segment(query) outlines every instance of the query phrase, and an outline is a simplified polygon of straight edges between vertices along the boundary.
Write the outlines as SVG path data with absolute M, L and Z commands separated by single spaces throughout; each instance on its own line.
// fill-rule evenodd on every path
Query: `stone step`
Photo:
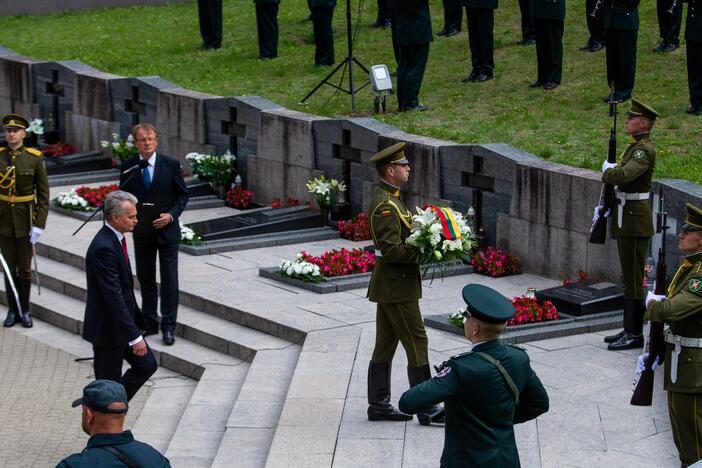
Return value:
M 107 169 L 105 170 L 77 173 L 54 175 L 48 177 L 50 187 L 65 186 L 74 186 L 90 184 L 100 182 L 108 182 L 115 183 L 118 181 L 120 173 L 118 169 Z
M 225 205 L 224 200 L 221 199 L 214 195 L 204 195 L 198 196 L 190 197 L 186 206 L 186 210 L 194 210 L 211 208 L 224 207 Z
M 207 348 L 242 359 L 250 361 L 258 350 L 284 349 L 291 344 L 287 341 L 276 337 L 220 318 L 184 305 L 179 305 L 175 335 Z M 48 288 L 59 293 L 84 302 L 87 294 L 85 272 L 72 266 L 47 258 L 41 258 L 40 281 L 44 289 Z

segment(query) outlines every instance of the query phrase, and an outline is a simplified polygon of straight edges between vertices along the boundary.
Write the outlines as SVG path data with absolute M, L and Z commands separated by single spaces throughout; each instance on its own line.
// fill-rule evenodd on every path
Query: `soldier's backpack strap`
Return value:
M 507 371 L 498 360 L 486 353 L 482 352 L 474 352 L 473 354 L 479 356 L 488 362 L 494 365 L 503 376 L 506 382 L 513 394 L 515 402 L 519 400 L 519 391 L 515 383 Z
M 101 446 L 96 447 L 106 451 L 112 454 L 128 467 L 131 468 L 140 468 L 140 465 L 136 463 L 130 458 L 125 454 L 114 447 L 109 445 Z

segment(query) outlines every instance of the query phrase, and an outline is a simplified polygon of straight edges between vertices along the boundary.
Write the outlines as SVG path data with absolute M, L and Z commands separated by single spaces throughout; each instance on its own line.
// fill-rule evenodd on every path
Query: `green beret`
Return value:
M 2 122 L 6 129 L 25 129 L 29 126 L 29 122 L 23 117 L 17 114 L 8 114 L 3 117 Z
M 387 164 L 401 164 L 405 165 L 409 163 L 405 156 L 404 151 L 406 144 L 404 141 L 393 145 L 382 150 L 371 157 L 370 161 L 378 166 L 381 166 Z
M 489 323 L 500 324 L 509 320 L 514 315 L 515 310 L 512 304 L 504 295 L 489 287 L 479 284 L 467 284 L 462 291 L 463 298 L 467 305 L 467 311 L 472 316 L 479 320 Z
M 632 98 L 631 103 L 631 109 L 625 113 L 629 116 L 643 116 L 648 118 L 653 121 L 661 115 L 651 107 L 636 99 Z
M 684 223 L 681 227 L 682 230 L 690 232 L 691 231 L 702 231 L 702 210 L 689 203 L 686 204 L 687 213 L 687 217 Z

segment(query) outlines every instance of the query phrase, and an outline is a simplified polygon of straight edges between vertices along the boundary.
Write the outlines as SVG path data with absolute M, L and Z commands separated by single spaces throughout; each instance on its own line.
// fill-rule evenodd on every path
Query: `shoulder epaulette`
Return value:
M 25 150 L 26 152 L 35 156 L 42 156 L 42 152 L 34 148 L 25 148 Z
M 508 346 L 509 346 L 516 349 L 520 350 L 524 352 L 527 352 L 526 348 L 524 348 L 524 347 L 514 343 L 509 343 Z
M 702 261 L 697 261 L 693 266 L 694 269 L 696 273 L 699 273 L 702 268 Z
M 455 359 L 472 354 L 473 354 L 473 351 L 468 351 L 457 355 L 451 356 L 451 359 Z
M 7 147 L 0 147 L 0 153 L 5 152 L 7 149 Z

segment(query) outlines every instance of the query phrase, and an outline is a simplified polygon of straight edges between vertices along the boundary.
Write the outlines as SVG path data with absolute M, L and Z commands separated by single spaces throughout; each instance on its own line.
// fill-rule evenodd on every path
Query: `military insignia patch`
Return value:
M 645 157 L 646 156 L 646 152 L 642 150 L 636 150 L 633 154 L 633 158 L 636 159 L 641 159 Z
M 444 377 L 450 373 L 452 369 L 450 366 L 445 366 L 437 373 L 436 378 L 440 378 Z
M 688 284 L 688 288 L 691 292 L 695 293 L 699 293 L 702 289 L 702 280 L 694 278 L 690 280 Z

